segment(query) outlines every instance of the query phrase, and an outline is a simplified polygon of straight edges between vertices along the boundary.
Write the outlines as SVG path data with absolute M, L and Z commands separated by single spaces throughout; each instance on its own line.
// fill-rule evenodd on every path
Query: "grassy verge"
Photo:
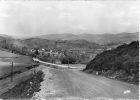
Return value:
M 17 85 L 13 88 L 11 89 L 7 92 L 1 95 L 0 94 L 0 98 L 5 99 L 29 99 L 33 96 L 34 92 L 36 92 L 40 91 L 40 84 L 43 80 L 43 72 L 42 71 L 38 71 L 35 75 L 28 80 L 19 84 L 20 85 Z

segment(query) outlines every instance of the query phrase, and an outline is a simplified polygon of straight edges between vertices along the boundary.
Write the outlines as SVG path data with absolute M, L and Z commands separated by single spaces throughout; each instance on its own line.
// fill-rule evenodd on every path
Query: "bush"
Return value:
M 64 57 L 61 59 L 61 63 L 64 64 L 74 64 L 76 61 L 76 59 L 72 57 Z

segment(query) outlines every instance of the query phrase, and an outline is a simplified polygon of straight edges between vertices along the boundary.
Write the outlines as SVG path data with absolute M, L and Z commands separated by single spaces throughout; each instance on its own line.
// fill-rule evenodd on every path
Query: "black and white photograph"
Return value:
M 0 0 L 0 100 L 72 100 L 139 100 L 139 0 Z

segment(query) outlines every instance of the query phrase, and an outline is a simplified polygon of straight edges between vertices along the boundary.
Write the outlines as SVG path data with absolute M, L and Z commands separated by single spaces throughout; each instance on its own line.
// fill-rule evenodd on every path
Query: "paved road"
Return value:
M 61 70 L 51 69 L 51 73 L 57 77 L 52 78 L 54 79 L 54 83 L 58 85 L 59 89 L 62 91 L 59 95 L 59 92 L 56 96 L 64 97 L 75 96 L 73 97 L 78 97 L 89 98 L 98 97 L 121 98 L 138 98 L 138 86 L 133 85 L 118 81 L 102 77 L 98 76 L 96 76 L 88 74 L 82 72 L 77 70 L 67 69 Z M 124 94 L 124 91 L 128 91 L 128 90 L 132 92 Z
M 41 85 L 46 85 L 42 87 L 42 93 L 44 93 L 44 91 L 48 91 L 45 94 L 45 98 L 60 97 L 62 98 L 67 97 L 73 97 L 92 98 L 97 97 L 116 98 L 121 98 L 138 99 L 138 93 L 139 89 L 138 86 L 137 86 L 114 80 L 99 76 L 97 76 L 85 73 L 79 70 L 71 69 L 58 69 L 46 67 L 47 71 L 44 70 L 45 75 L 48 76 L 45 80 L 46 82 Z M 56 92 L 51 93 L 51 90 Z M 47 73 L 49 72 L 50 74 Z
M 63 64 L 57 64 L 45 62 L 40 60 L 36 58 L 33 58 L 33 60 L 41 63 L 47 65 L 51 65 L 51 67 L 54 66 L 56 68 L 64 68 L 77 69 L 82 69 L 86 66 L 80 66 L 82 67 L 78 66 L 79 67 L 71 66 L 70 64 L 70 67 L 67 63 L 67 65 L 65 64 L 61 65 Z

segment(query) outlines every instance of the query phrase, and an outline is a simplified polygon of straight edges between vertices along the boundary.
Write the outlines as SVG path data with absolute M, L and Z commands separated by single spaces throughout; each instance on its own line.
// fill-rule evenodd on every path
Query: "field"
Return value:
M 11 64 L 10 62 L 0 62 L 0 78 L 2 78 L 8 76 L 10 73 L 11 75 L 11 67 L 12 69 Z M 15 63 L 13 64 L 14 68 L 13 66 L 13 72 L 16 73 L 24 72 L 24 71 L 28 70 L 28 67 L 31 66 L 32 66 L 32 64 L 20 63 Z
M 6 51 L 0 50 L 0 61 L 6 62 L 13 61 L 17 63 L 26 63 L 33 64 L 34 63 L 31 57 L 26 56 L 22 55 L 20 55 L 12 53 Z
M 35 64 L 32 59 L 31 57 L 20 55 L 15 54 L 5 51 L 0 50 L 0 78 L 2 78 L 8 76 L 10 73 L 11 75 L 11 63 L 13 60 L 13 72 L 15 73 L 22 72 L 26 70 L 28 70 L 29 67 L 33 65 L 35 65 Z

